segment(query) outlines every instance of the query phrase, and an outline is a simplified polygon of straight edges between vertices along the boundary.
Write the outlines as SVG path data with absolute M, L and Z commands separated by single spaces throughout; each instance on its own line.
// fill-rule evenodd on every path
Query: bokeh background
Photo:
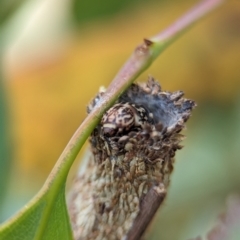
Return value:
M 86 106 L 96 93 L 101 85 L 107 86 L 136 46 L 144 38 L 158 33 L 174 21 L 197 2 L 192 0 L 151 0 L 147 1 L 139 0 L 104 1 L 84 0 L 1 0 L 0 5 L 0 57 L 1 61 L 0 98 L 0 221 L 4 221 L 29 201 L 40 188 L 69 140 L 86 115 Z M 181 240 L 203 235 L 211 229 L 220 213 L 225 210 L 227 199 L 233 195 L 240 194 L 240 15 L 240 0 L 230 0 L 202 20 L 164 52 L 145 73 L 139 77 L 139 81 L 145 80 L 149 74 L 159 80 L 163 88 L 170 91 L 183 90 L 188 98 L 194 99 L 198 105 L 187 125 L 185 148 L 178 153 L 167 200 L 158 212 L 155 220 L 151 227 L 147 239 Z M 73 166 L 69 179 L 70 184 L 78 165 Z

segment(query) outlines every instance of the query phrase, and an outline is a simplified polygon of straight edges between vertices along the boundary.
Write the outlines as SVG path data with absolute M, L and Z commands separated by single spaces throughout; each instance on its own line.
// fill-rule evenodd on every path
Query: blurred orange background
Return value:
M 69 140 L 86 115 L 86 106 L 95 95 L 101 85 L 107 86 L 133 50 L 142 39 L 156 34 L 168 26 L 196 3 L 196 1 L 125 1 L 120 5 L 106 0 L 106 7 L 101 8 L 94 2 L 62 0 L 60 5 L 56 0 L 41 1 L 24 1 L 14 12 L 4 26 L 5 41 L 2 47 L 4 82 L 8 102 L 9 112 L 8 124 L 11 130 L 12 140 L 12 162 L 9 181 L 2 215 L 2 219 L 6 219 L 30 199 L 42 185 Z M 240 165 L 240 100 L 239 96 L 240 78 L 240 1 L 228 1 L 194 26 L 163 53 L 139 79 L 144 82 L 149 74 L 159 80 L 163 88 L 170 91 L 183 90 L 187 98 L 195 100 L 198 106 L 188 124 L 187 137 L 184 143 L 185 148 L 177 154 L 177 160 L 168 197 L 158 215 L 150 233 L 151 239 L 185 239 L 199 235 L 208 231 L 220 212 L 224 209 L 225 200 L 232 194 L 239 193 L 240 181 L 239 169 Z M 70 182 L 78 166 L 74 164 Z

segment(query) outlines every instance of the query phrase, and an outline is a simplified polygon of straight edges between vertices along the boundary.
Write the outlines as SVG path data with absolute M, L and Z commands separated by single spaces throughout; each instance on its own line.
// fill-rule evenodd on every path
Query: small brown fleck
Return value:
M 150 40 L 145 38 L 144 41 L 144 43 L 148 46 L 150 46 L 154 43 Z

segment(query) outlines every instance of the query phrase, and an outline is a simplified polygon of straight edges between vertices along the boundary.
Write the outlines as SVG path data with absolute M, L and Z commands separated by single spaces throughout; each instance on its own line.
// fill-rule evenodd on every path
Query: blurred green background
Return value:
M 151 36 L 161 31 L 194 5 L 197 1 L 183 0 L 160 1 L 155 0 L 147 1 L 126 0 L 122 1 L 50 0 L 2 0 L 0 4 L 0 52 L 1 56 L 0 113 L 0 221 L 4 221 L 26 203 L 40 188 L 66 144 L 86 115 L 86 106 L 96 93 L 101 85 L 107 86 L 136 46 L 145 37 Z M 170 91 L 183 90 L 188 98 L 194 99 L 198 105 L 187 125 L 185 148 L 178 153 L 167 200 L 159 211 L 148 235 L 152 239 L 177 240 L 193 238 L 209 231 L 220 213 L 224 210 L 227 199 L 233 194 L 238 194 L 240 187 L 240 43 L 240 2 L 231 0 L 202 20 L 163 53 L 149 69 L 138 80 L 146 80 L 149 74 L 158 79 L 164 89 Z M 77 168 L 76 163 L 69 178 L 70 183 Z

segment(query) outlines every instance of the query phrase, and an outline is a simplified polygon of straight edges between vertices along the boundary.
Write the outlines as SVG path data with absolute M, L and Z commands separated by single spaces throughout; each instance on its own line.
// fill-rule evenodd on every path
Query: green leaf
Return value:
M 42 196 L 38 197 L 38 196 L 29 204 L 25 206 L 23 210 L 15 217 L 0 228 L 0 239 L 9 240 L 23 240 L 43 239 L 41 240 L 47 239 L 72 240 L 72 234 L 67 212 L 65 200 L 65 187 L 62 187 L 56 194 L 54 191 L 54 189 L 46 192 Z

